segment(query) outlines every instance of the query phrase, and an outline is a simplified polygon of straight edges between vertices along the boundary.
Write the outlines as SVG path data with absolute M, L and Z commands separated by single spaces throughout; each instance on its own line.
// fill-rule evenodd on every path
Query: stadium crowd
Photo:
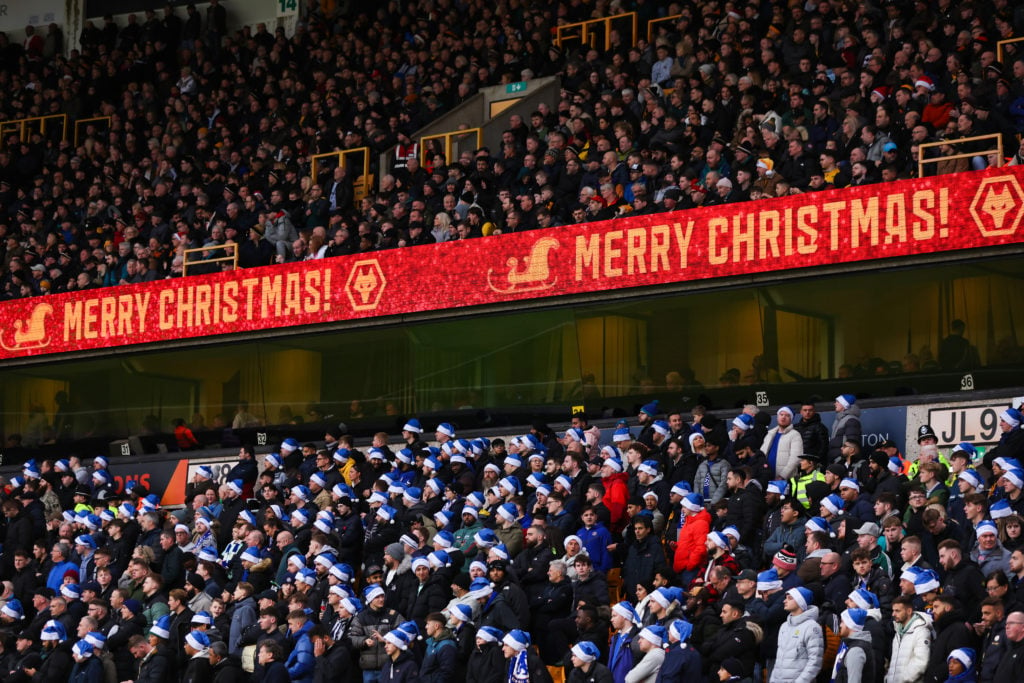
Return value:
M 181 276 L 184 248 L 210 247 L 203 257 L 224 255 L 216 246 L 235 243 L 242 267 L 384 249 L 892 180 L 915 175 L 919 144 L 930 141 L 999 132 L 1013 164 L 1022 161 L 1016 138 L 1024 127 L 1024 62 L 1012 42 L 998 62 L 996 44 L 1024 31 L 1024 9 L 1012 2 L 927 1 L 677 2 L 662 8 L 649 0 L 545 3 L 415 0 L 371 8 L 344 2 L 334 17 L 311 12 L 290 36 L 262 25 L 229 31 L 230 4 L 214 0 L 203 13 L 192 6 L 148 11 L 119 26 L 112 17 L 86 22 L 77 49 L 65 53 L 60 27 L 30 29 L 21 45 L 0 35 L 0 114 L 7 120 L 63 113 L 71 120 L 110 116 L 110 124 L 87 122 L 62 142 L 60 125 L 7 132 L 0 154 L 0 295 L 6 299 Z M 561 76 L 563 89 L 557 106 L 510 118 L 499 148 L 466 152 L 451 160 L 434 148 L 421 151 L 410 135 L 486 86 L 542 77 Z M 613 24 L 607 49 L 554 41 L 554 26 L 622 12 L 638 13 L 637 37 Z M 361 202 L 354 199 L 355 171 L 344 167 L 310 178 L 311 154 L 369 147 L 376 185 Z M 979 155 L 928 164 L 928 172 L 952 172 L 998 164 L 981 141 L 962 148 Z M 378 155 L 394 149 L 390 168 L 377 168 Z M 680 18 L 656 24 L 648 43 L 648 21 L 678 14 Z M 194 273 L 232 266 L 217 262 L 196 265 Z M 955 148 L 944 145 L 934 154 L 952 156 Z
M 417 418 L 407 420 L 399 436 L 380 433 L 362 450 L 341 430 L 328 428 L 320 445 L 287 439 L 262 454 L 245 445 L 226 474 L 201 464 L 185 487 L 185 508 L 164 509 L 159 493 L 115 480 L 106 458 L 31 461 L 4 486 L 0 590 L 0 680 L 81 683 L 433 681 L 514 682 L 562 680 L 634 683 L 717 681 L 942 683 L 1020 681 L 1024 675 L 1024 418 L 1017 408 L 1001 409 L 999 444 L 984 451 L 965 441 L 942 453 L 932 427 L 924 424 L 906 445 L 887 441 L 868 453 L 861 446 L 866 431 L 855 395 L 835 397 L 835 421 L 826 428 L 813 402 L 766 413 L 750 405 L 730 420 L 695 410 L 689 422 L 653 401 L 605 433 L 578 414 L 560 436 L 541 422 L 514 439 L 460 438 L 455 425 L 437 424 L 432 442 Z

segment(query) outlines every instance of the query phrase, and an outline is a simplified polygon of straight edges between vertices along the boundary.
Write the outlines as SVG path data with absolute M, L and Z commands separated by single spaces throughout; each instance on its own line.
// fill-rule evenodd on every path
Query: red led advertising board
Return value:
M 654 285 L 1019 243 L 1024 209 L 1023 168 L 1019 166 L 668 213 L 615 219 L 601 222 L 185 278 L 18 300 L 0 304 L 0 360 L 366 318 Z

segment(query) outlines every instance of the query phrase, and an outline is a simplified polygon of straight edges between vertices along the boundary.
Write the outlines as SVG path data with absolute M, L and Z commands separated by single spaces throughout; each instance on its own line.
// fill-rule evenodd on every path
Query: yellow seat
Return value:
M 609 599 L 612 604 L 619 602 L 622 589 L 621 568 L 613 568 L 608 571 L 606 578 L 609 594 Z
M 566 678 L 565 675 L 564 668 L 557 666 L 546 666 L 553 683 L 564 683 Z

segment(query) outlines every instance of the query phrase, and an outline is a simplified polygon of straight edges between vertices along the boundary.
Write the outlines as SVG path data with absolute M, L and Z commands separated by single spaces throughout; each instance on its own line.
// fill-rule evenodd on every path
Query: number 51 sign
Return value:
M 285 17 L 293 15 L 297 13 L 298 9 L 299 0 L 277 0 L 277 17 Z

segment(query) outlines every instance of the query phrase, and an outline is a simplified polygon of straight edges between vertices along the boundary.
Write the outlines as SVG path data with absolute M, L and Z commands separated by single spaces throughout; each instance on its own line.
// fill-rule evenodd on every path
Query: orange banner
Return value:
M 693 210 L 623 218 L 601 222 L 358 255 L 11 301 L 0 305 L 0 360 L 322 323 L 688 281 L 1018 243 L 1024 210 L 1023 167 L 1010 168 L 883 184 Z

